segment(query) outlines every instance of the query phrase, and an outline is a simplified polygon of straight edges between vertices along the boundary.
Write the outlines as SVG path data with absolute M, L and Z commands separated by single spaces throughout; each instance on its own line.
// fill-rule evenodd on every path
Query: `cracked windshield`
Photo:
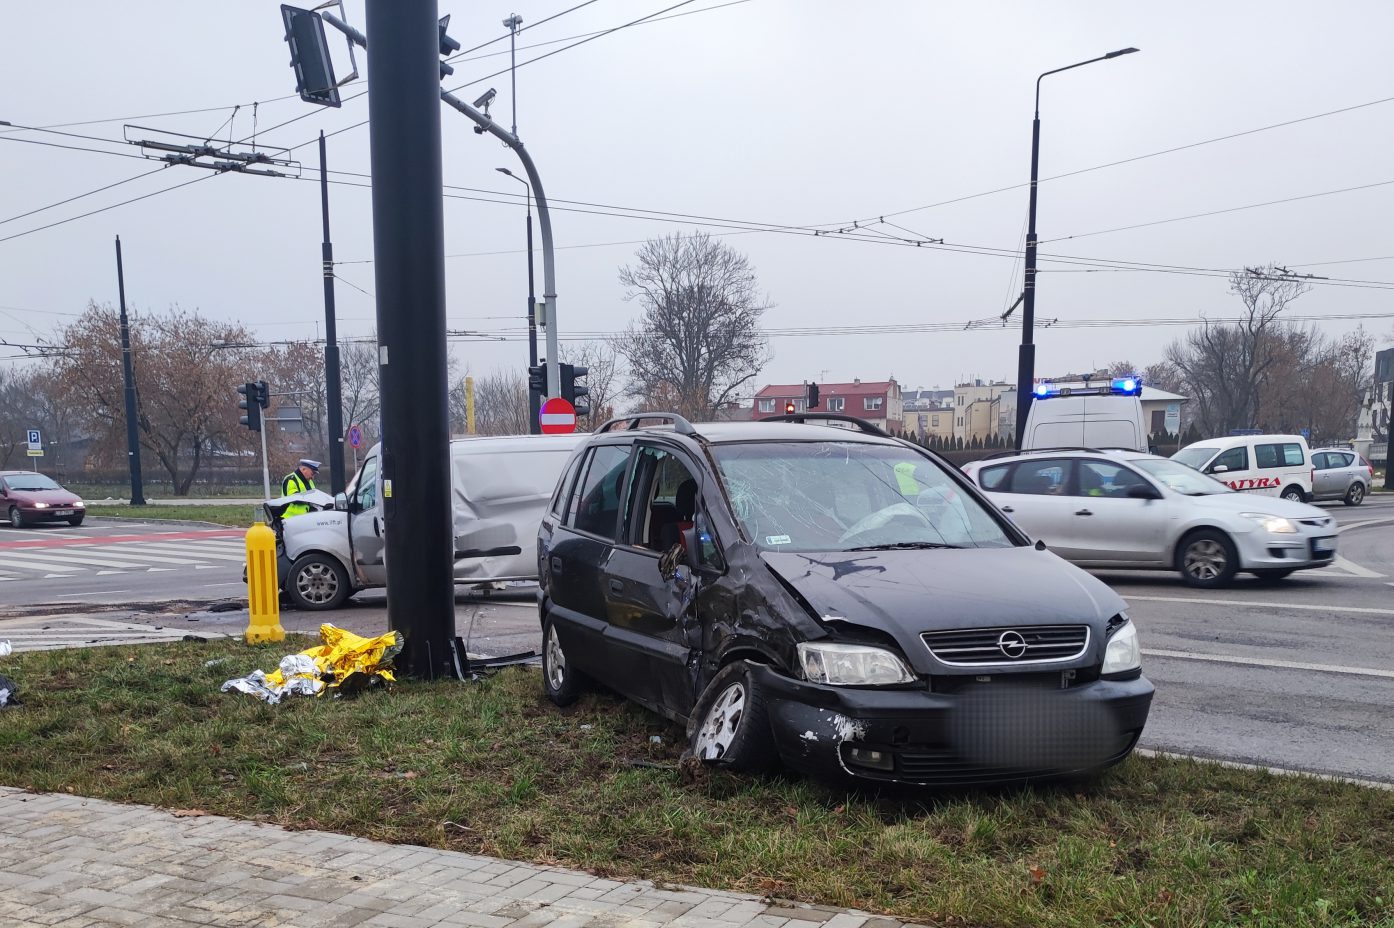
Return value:
M 763 549 L 787 552 L 818 552 L 910 548 L 1009 547 L 1014 543 L 989 514 L 928 459 L 901 447 L 835 442 L 772 442 L 718 445 L 712 449 L 736 515 L 749 536 Z

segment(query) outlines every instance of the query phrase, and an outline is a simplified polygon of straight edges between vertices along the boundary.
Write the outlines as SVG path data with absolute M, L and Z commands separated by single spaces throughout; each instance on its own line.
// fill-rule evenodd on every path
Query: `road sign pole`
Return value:
M 266 431 L 266 426 L 264 422 L 259 431 L 260 439 L 263 476 L 264 499 L 271 499 L 270 492 L 269 469 L 269 463 L 267 450 Z
M 319 139 L 320 173 L 323 236 L 322 249 L 322 266 L 326 329 L 325 359 L 328 448 L 331 493 L 343 492 L 346 482 L 344 468 L 340 357 L 336 334 L 333 245 L 330 238 L 328 185 L 327 178 L 325 136 L 322 130 Z
M 137 409 L 137 399 L 133 371 L 133 360 L 130 343 L 129 326 L 124 290 L 124 277 L 121 244 L 118 235 L 115 242 L 117 263 L 119 300 L 119 312 L 124 390 L 124 404 L 126 423 L 127 450 L 131 487 L 130 505 L 144 505 L 146 501 L 143 495 L 143 489 L 138 432 Z

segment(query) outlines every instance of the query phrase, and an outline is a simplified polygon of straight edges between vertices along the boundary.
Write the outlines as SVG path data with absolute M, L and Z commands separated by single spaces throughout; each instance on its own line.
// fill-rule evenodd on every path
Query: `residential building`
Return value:
M 1002 435 L 1001 429 L 1003 422 L 1008 423 L 1008 436 L 1013 431 L 1016 405 L 1014 385 L 1003 381 L 985 382 L 979 378 L 967 383 L 956 385 L 954 392 L 954 414 L 953 437 L 966 443 L 974 440 L 983 441 L 994 435 Z M 1009 406 L 1010 415 L 1006 414 Z
M 892 378 L 886 381 L 863 381 L 856 379 L 849 383 L 819 383 L 820 403 L 815 411 L 842 414 L 865 420 L 883 429 L 897 431 L 905 429 L 903 399 L 898 383 Z M 750 419 L 758 419 L 785 414 L 787 404 L 792 402 L 796 412 L 806 412 L 807 384 L 767 385 L 756 393 Z

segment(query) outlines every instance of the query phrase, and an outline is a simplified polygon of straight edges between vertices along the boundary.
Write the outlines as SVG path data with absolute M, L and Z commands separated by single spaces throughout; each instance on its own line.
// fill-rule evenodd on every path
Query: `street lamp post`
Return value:
M 528 299 L 527 310 L 529 354 L 529 366 L 534 367 L 538 364 L 537 347 L 536 311 L 534 283 L 531 196 L 531 185 L 506 167 L 498 167 L 497 171 L 523 184 L 527 190 L 526 245 L 527 251 Z M 540 434 L 540 396 L 529 386 L 529 433 Z
M 1137 52 L 1137 48 L 1129 47 L 1091 59 L 1048 71 L 1039 75 L 1036 84 L 1035 107 L 1033 122 L 1029 193 L 1028 226 L 1025 250 L 1025 264 L 1023 297 L 1022 338 L 1019 354 L 1017 385 L 1016 441 L 1018 449 L 1022 447 L 1029 408 L 1033 398 L 1035 349 L 1033 335 L 1036 279 L 1037 238 L 1036 225 L 1040 123 L 1039 114 L 1040 82 L 1044 77 L 1090 64 Z

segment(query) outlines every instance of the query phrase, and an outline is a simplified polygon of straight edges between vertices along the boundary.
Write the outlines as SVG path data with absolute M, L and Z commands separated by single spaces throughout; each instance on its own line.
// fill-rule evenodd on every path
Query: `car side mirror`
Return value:
M 1128 487 L 1125 494 L 1127 498 L 1149 500 L 1161 499 L 1161 494 L 1153 487 L 1143 484 L 1135 484 Z
M 345 493 L 341 492 L 335 495 L 334 500 L 334 510 L 341 512 L 350 512 L 350 501 Z
M 689 567 L 696 569 L 700 567 L 700 554 L 698 532 L 696 527 L 681 530 L 682 543 L 685 549 L 685 561 Z
M 1215 465 L 1207 469 L 1207 473 L 1226 473 L 1230 469 L 1225 465 Z

